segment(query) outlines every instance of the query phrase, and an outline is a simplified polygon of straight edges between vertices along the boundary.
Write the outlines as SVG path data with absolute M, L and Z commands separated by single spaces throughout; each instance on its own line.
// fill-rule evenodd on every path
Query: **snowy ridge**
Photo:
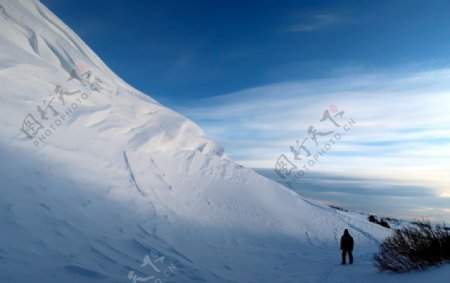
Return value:
M 197 125 L 128 85 L 112 72 L 79 37 L 37 0 L 0 0 L 0 31 L 1 137 L 0 146 L 2 191 L 0 201 L 0 282 L 130 282 L 133 276 L 163 278 L 167 282 L 345 282 L 352 280 L 370 282 L 421 282 L 427 273 L 393 277 L 377 274 L 369 263 L 381 240 L 389 234 L 388 230 L 367 221 L 363 216 L 334 210 L 303 198 L 283 187 L 227 159 L 222 148 L 209 139 Z M 352 274 L 339 266 L 339 238 L 344 228 L 349 228 L 356 241 L 355 264 Z M 146 254 L 153 260 L 164 258 L 158 262 L 160 273 L 148 266 L 141 267 Z M 447 267 L 438 276 L 450 274 Z

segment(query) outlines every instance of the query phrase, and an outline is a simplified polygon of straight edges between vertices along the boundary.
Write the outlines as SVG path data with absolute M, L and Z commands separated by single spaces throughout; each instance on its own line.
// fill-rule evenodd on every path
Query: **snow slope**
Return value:
M 378 274 L 369 263 L 381 240 L 389 234 L 389 230 L 368 222 L 360 215 L 338 211 L 303 198 L 283 187 L 227 159 L 222 148 L 207 138 L 197 125 L 130 86 L 114 74 L 89 48 L 86 44 L 43 5 L 35 0 L 0 0 L 0 70 L 1 100 L 0 177 L 1 182 L 0 215 L 0 282 L 145 282 L 215 282 L 363 282 L 422 282 L 431 276 L 438 282 L 450 275 L 450 268 L 403 275 Z M 346 227 L 356 239 L 355 266 L 340 266 L 338 239 Z M 144 261 L 146 254 L 152 262 Z

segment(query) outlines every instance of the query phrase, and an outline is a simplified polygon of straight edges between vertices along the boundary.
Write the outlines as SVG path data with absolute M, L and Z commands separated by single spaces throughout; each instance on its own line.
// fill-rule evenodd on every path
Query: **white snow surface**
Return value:
M 379 244 L 392 231 L 366 221 L 366 216 L 336 210 L 299 196 L 291 191 L 226 158 L 223 149 L 208 138 L 196 124 L 135 89 L 116 76 L 81 39 L 40 2 L 35 0 L 0 0 L 0 67 L 1 103 L 0 174 L 1 186 L 0 209 L 0 282 L 133 282 L 130 270 L 144 282 L 273 282 L 421 282 L 431 279 L 435 282 L 448 282 L 450 267 L 433 268 L 428 271 L 397 275 L 377 272 L 370 262 Z M 355 265 L 340 266 L 339 238 L 347 227 L 355 240 Z M 42 127 L 32 123 L 33 133 L 26 136 L 24 122 L 29 113 Z M 147 254 L 160 272 L 149 265 L 141 266 Z M 57 93 L 56 88 L 63 89 L 64 96 Z M 43 117 L 37 108 L 45 109 Z

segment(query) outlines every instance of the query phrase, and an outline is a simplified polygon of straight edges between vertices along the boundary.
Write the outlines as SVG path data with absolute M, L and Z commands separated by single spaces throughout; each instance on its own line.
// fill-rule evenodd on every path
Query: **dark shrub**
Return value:
M 375 216 L 374 215 L 370 215 L 368 218 L 369 221 L 373 223 L 377 223 L 377 220 Z
M 385 219 L 381 219 L 378 223 L 380 225 L 386 228 L 390 228 L 390 226 Z
M 442 225 L 432 225 L 428 222 L 423 222 L 418 225 L 403 228 L 397 230 L 382 243 L 378 254 L 373 257 L 374 264 L 380 271 L 407 272 L 413 270 L 420 269 L 424 270 L 430 266 L 438 265 L 450 261 L 450 232 Z
M 386 228 L 390 228 L 390 226 L 386 220 L 388 219 L 386 218 L 381 218 L 381 220 L 378 220 L 376 216 L 374 215 L 369 215 L 368 220 L 373 223 L 375 223 L 382 226 Z

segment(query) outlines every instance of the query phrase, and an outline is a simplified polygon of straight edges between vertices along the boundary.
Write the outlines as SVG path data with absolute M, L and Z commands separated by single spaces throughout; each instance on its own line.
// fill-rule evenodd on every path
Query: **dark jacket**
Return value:
M 354 246 L 354 241 L 353 239 L 347 231 L 341 238 L 341 250 L 350 251 L 352 251 Z

